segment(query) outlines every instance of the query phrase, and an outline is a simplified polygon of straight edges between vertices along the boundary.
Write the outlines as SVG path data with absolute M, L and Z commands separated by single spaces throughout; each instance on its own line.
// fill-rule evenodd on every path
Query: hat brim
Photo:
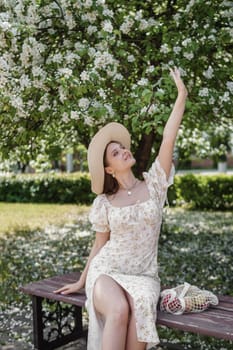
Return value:
M 129 133 L 127 129 L 121 124 L 116 122 L 111 122 L 99 130 L 94 136 L 89 144 L 87 157 L 88 161 L 88 165 L 91 178 L 91 188 L 94 193 L 99 194 L 103 193 L 104 181 L 105 172 L 103 160 L 104 154 L 106 147 L 111 141 L 115 141 L 120 143 L 129 150 L 130 148 L 131 138 Z

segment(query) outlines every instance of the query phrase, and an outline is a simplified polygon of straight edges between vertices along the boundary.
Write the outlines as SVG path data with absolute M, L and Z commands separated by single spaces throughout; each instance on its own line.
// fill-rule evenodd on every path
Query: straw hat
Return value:
M 91 187 L 93 192 L 97 194 L 103 193 L 104 181 L 104 177 L 105 175 L 103 159 L 106 146 L 112 141 L 115 141 L 120 143 L 128 149 L 130 149 L 131 138 L 129 133 L 127 129 L 121 124 L 116 122 L 111 122 L 102 128 L 95 134 L 90 143 L 88 149 L 88 155 L 87 153 L 89 171 L 91 176 Z

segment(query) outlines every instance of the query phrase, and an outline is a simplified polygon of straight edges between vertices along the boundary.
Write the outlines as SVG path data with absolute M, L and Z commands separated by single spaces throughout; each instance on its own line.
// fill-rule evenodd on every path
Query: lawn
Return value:
M 44 204 L 36 204 L 6 203 L 0 202 L 0 237 L 6 233 L 12 233 L 24 230 L 32 231 L 38 229 L 43 229 L 50 225 L 62 226 L 67 223 L 71 223 L 76 221 L 78 216 L 87 212 L 88 208 L 87 206 L 75 205 L 66 205 Z
M 31 341 L 31 310 L 29 298 L 18 291 L 19 285 L 55 274 L 82 269 L 89 251 L 94 236 L 91 232 L 87 217 L 88 208 L 85 207 L 83 213 L 78 206 L 49 206 L 45 219 L 37 222 L 37 230 L 26 229 L 25 223 L 26 219 L 21 221 L 23 226 L 15 225 L 12 220 L 10 234 L 0 237 L 0 281 L 1 285 L 0 294 L 0 322 L 2 326 L 0 333 L 0 345 L 11 342 L 17 344 L 25 350 L 32 348 Z M 233 248 L 232 244 L 233 222 L 232 212 L 204 212 L 188 211 L 177 209 L 169 209 L 165 212 L 163 225 L 160 239 L 159 254 L 160 275 L 162 284 L 175 286 L 186 281 L 199 287 L 208 289 L 216 293 L 233 294 Z M 191 345 L 200 350 L 229 350 L 233 347 L 232 343 L 184 333 L 171 331 L 163 328 L 158 328 L 161 339 L 168 339 L 174 342 L 180 341 L 186 344 L 186 349 L 191 349 Z M 30 219 L 30 205 L 22 205 L 21 215 Z M 39 207 L 34 206 L 33 215 L 40 212 Z M 17 219 L 13 211 L 8 217 L 13 217 Z M 53 218 L 50 223 L 49 210 Z M 71 219 L 64 224 L 66 217 Z M 17 211 L 20 213 L 21 203 Z

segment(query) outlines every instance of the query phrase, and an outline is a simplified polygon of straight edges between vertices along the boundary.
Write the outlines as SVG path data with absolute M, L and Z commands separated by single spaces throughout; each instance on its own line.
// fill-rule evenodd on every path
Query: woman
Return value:
M 92 185 L 92 191 L 98 195 L 94 201 L 89 217 L 96 234 L 95 241 L 85 268 L 79 280 L 73 284 L 69 284 L 54 292 L 64 294 L 75 293 L 85 286 L 87 297 L 87 307 L 89 314 L 88 350 L 145 350 L 159 343 L 156 327 L 156 307 L 160 291 L 160 282 L 158 274 L 157 257 L 157 250 L 163 209 L 168 187 L 172 182 L 174 171 L 172 164 L 172 158 L 175 141 L 184 111 L 187 91 L 177 68 L 170 72 L 178 91 L 178 95 L 171 114 L 165 126 L 162 141 L 157 158 L 148 172 L 143 174 L 144 181 L 137 180 L 131 169 L 136 162 L 130 150 L 130 135 L 123 125 L 116 123 L 111 123 L 102 128 L 93 138 L 88 149 L 88 162 Z

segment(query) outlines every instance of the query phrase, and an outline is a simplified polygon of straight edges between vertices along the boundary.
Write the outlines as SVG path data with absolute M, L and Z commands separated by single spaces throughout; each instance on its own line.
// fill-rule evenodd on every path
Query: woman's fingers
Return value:
M 180 72 L 178 68 L 176 67 L 173 68 L 175 69 L 170 68 L 170 74 L 171 74 L 173 78 L 180 78 Z
M 57 290 L 53 291 L 54 293 L 58 294 L 60 293 L 65 295 L 68 294 L 78 292 L 80 290 L 82 286 L 79 285 L 79 283 L 72 283 L 74 284 L 69 284 L 64 286 Z
M 70 285 L 66 285 L 61 288 L 57 290 L 53 291 L 54 293 L 59 294 L 59 293 L 63 294 L 67 294 L 67 290 L 69 294 L 69 289 L 70 291 L 71 287 Z

